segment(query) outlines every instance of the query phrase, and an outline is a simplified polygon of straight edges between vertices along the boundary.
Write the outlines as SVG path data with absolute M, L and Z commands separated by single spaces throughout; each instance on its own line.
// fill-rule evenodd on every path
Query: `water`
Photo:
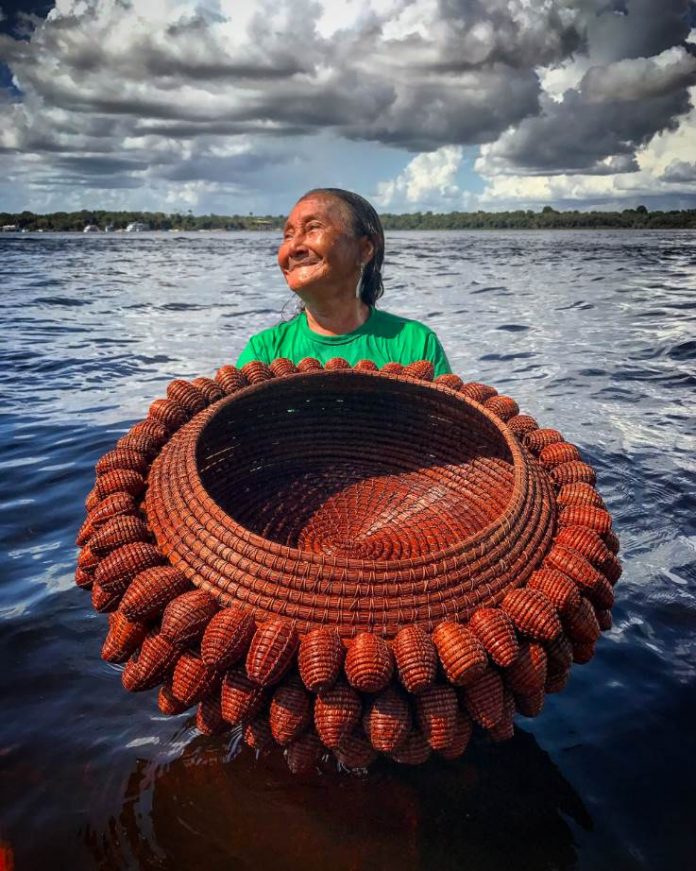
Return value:
M 426 321 L 438 332 L 456 373 L 494 384 L 544 424 L 556 426 L 588 456 L 620 533 L 625 572 L 618 588 L 614 630 L 603 636 L 591 664 L 574 668 L 566 691 L 550 698 L 540 718 L 524 721 L 508 746 L 476 746 L 457 764 L 434 763 L 414 771 L 383 763 L 367 776 L 291 777 L 277 758 L 259 760 L 227 739 L 198 737 L 187 714 L 169 720 L 158 714 L 153 692 L 133 696 L 121 690 L 118 669 L 98 658 L 106 623 L 72 581 L 76 553 L 73 543 L 96 460 L 174 378 L 209 374 L 234 359 L 251 333 L 276 322 L 289 295 L 275 264 L 276 238 L 270 234 L 146 234 L 135 236 L 0 236 L 3 340 L 1 348 L 0 641 L 2 716 L 0 720 L 0 857 L 13 854 L 18 868 L 289 869 L 668 869 L 693 867 L 696 844 L 696 695 L 696 606 L 694 456 L 696 233 L 686 232 L 574 232 L 400 233 L 388 237 L 386 309 Z

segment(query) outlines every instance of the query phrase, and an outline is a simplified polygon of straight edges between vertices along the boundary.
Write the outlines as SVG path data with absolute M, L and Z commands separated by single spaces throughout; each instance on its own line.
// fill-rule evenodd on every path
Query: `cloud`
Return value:
M 696 162 L 690 162 L 678 160 L 669 164 L 661 177 L 662 180 L 669 183 L 696 182 Z
M 599 66 L 630 58 L 649 58 L 687 40 L 693 18 L 693 4 L 685 0 L 609 0 L 605 2 L 587 4 L 587 27 L 586 32 L 588 51 Z
M 566 173 L 573 172 L 606 174 L 608 166 L 614 166 L 613 171 L 635 171 L 635 151 L 645 144 L 659 131 L 676 127 L 679 118 L 691 109 L 688 86 L 696 82 L 696 58 L 680 47 L 671 49 L 656 58 L 624 60 L 608 65 L 591 67 L 582 78 L 577 88 L 567 90 L 560 101 L 545 99 L 540 115 L 524 119 L 518 126 L 508 130 L 494 143 L 484 148 L 476 169 L 487 176 L 511 173 Z
M 440 203 L 462 197 L 456 179 L 463 156 L 463 149 L 459 146 L 445 146 L 434 152 L 417 155 L 394 180 L 379 183 L 377 202 L 386 209 L 395 207 L 404 208 L 412 207 L 416 204 L 423 206 L 431 202 Z
M 491 176 L 479 200 L 483 208 L 535 208 L 553 202 L 558 208 L 624 208 L 643 203 L 652 208 L 665 209 L 696 208 L 696 165 L 693 160 L 693 144 L 696 140 L 696 110 L 692 109 L 681 121 L 677 128 L 662 130 L 645 145 L 636 149 L 627 172 L 613 161 L 608 162 L 608 172 L 537 174 L 531 175 L 508 173 Z M 696 85 L 691 90 L 691 101 L 696 97 Z
M 422 0 L 360 7 L 362 11 L 329 39 L 318 30 L 317 19 L 325 22 L 334 5 L 307 0 L 230 4 L 222 4 L 216 13 L 191 3 L 163 2 L 146 5 L 144 0 L 128 5 L 112 0 L 61 0 L 27 42 L 0 36 L 0 48 L 21 89 L 37 108 L 42 104 L 79 115 L 107 114 L 138 121 L 169 120 L 256 133 L 286 131 L 291 134 L 330 129 L 349 137 L 393 143 L 419 150 L 451 143 L 484 142 L 538 108 L 539 83 L 532 64 L 564 57 L 581 42 L 576 19 L 563 2 L 544 2 L 536 10 L 523 0 L 491 0 L 487 3 Z
M 582 16 L 561 0 L 531 5 L 525 0 L 356 0 L 339 11 L 332 0 L 132 0 L 59 0 L 44 22 L 37 19 L 29 40 L 0 35 L 0 57 L 10 66 L 20 99 L 16 106 L 0 105 L 0 144 L 19 179 L 44 187 L 59 174 L 84 186 L 114 174 L 114 185 L 160 187 L 199 180 L 252 192 L 266 169 L 303 158 L 308 137 L 330 134 L 340 139 L 369 142 L 417 152 L 495 140 L 506 128 L 539 111 L 540 83 L 532 66 L 541 59 L 555 63 L 582 42 Z M 218 152 L 234 143 L 233 156 L 224 159 Z M 35 157 L 42 157 L 39 174 Z
M 13 73 L 14 91 L 0 103 L 0 149 L 19 190 L 49 190 L 51 184 L 86 188 L 97 184 L 147 192 L 162 201 L 179 188 L 185 201 L 231 193 L 270 202 L 279 186 L 292 187 L 283 175 L 310 173 L 320 147 L 346 153 L 334 143 L 372 143 L 374 157 L 393 148 L 411 161 L 403 172 L 383 172 L 380 197 L 412 205 L 462 202 L 453 167 L 465 146 L 482 146 L 477 168 L 495 191 L 494 182 L 506 176 L 594 174 L 607 180 L 639 171 L 638 155 L 661 132 L 674 131 L 690 108 L 689 91 L 695 72 L 693 53 L 682 45 L 689 34 L 685 0 L 357 0 L 339 5 L 334 0 L 58 0 L 45 20 L 32 17 L 33 31 L 27 39 L 0 34 L 0 57 Z M 329 176 L 344 171 L 338 158 L 330 165 L 326 152 L 319 163 Z
M 580 92 L 587 103 L 603 103 L 632 102 L 656 99 L 678 92 L 682 93 L 696 80 L 696 58 L 683 47 L 674 47 L 653 58 L 639 58 L 622 60 L 609 65 L 592 67 L 587 71 L 580 84 Z

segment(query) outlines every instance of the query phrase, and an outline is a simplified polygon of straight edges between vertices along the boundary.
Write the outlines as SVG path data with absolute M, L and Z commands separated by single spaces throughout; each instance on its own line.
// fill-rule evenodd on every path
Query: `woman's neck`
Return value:
M 370 315 L 370 307 L 358 298 L 353 298 L 340 303 L 334 299 L 330 305 L 323 306 L 313 303 L 305 304 L 305 310 L 309 329 L 321 335 L 343 335 L 354 331 L 364 324 Z

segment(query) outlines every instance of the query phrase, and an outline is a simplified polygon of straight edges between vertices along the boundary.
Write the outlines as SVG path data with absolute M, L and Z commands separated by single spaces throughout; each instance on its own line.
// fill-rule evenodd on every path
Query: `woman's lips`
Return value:
M 299 258 L 290 257 L 288 261 L 288 272 L 298 268 L 316 265 L 321 262 L 321 258 L 309 256 L 305 257 Z

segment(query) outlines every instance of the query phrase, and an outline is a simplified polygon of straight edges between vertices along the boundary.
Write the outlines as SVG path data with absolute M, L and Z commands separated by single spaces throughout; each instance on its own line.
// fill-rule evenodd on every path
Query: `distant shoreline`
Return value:
M 540 211 L 522 210 L 503 212 L 457 212 L 443 213 L 421 212 L 401 214 L 384 213 L 380 215 L 385 230 L 480 230 L 523 229 L 527 230 L 570 229 L 604 230 L 611 229 L 696 229 L 696 209 L 676 211 L 650 211 L 643 206 L 618 212 L 600 211 L 559 211 L 547 206 Z M 90 211 L 83 210 L 76 212 L 60 212 L 37 214 L 27 211 L 19 213 L 0 213 L 0 232 L 62 232 L 107 233 L 158 231 L 181 232 L 210 231 L 281 231 L 286 217 L 279 215 L 195 215 L 188 213 Z

